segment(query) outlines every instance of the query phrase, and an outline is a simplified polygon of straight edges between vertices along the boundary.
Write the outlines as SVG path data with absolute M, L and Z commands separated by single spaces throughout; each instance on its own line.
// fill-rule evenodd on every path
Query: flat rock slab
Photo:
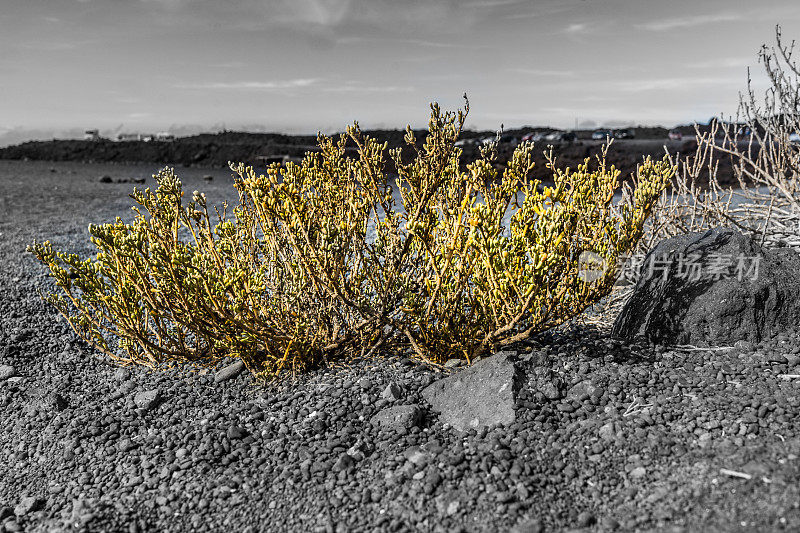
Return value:
M 645 257 L 641 273 L 631 296 L 614 324 L 612 335 L 629 341 L 641 339 L 658 344 L 728 345 L 744 339 L 754 343 L 796 326 L 800 319 L 800 255 L 792 249 L 763 249 L 740 232 L 725 228 L 714 228 L 706 232 L 681 235 L 662 241 Z
M 513 423 L 516 419 L 515 407 L 517 394 L 519 390 L 521 374 L 517 367 L 518 360 L 515 355 L 505 352 L 500 352 L 450 376 L 435 382 L 422 390 L 422 396 L 440 416 L 441 421 L 460 431 L 487 426 Z

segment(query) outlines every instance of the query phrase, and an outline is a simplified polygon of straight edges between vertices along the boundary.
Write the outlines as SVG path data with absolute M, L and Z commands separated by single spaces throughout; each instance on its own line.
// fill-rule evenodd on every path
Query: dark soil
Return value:
M 420 389 L 447 374 L 394 355 L 319 370 L 279 385 L 258 385 L 245 374 L 216 384 L 213 373 L 185 367 L 156 372 L 138 368 L 121 369 L 96 356 L 36 294 L 51 285 L 43 270 L 23 249 L 34 239 L 52 239 L 55 246 L 89 254 L 85 225 L 126 213 L 130 185 L 99 185 L 84 167 L 61 165 L 52 173 L 46 164 L 0 162 L 0 360 L 0 531 L 442 531 L 797 531 L 800 527 L 800 380 L 778 377 L 793 373 L 800 357 L 800 335 L 789 332 L 755 346 L 744 344 L 730 350 L 699 350 L 628 345 L 609 339 L 606 331 L 574 323 L 519 349 L 525 378 L 517 403 L 517 421 L 507 426 L 461 434 L 442 425 L 421 398 Z M 386 406 L 415 403 L 426 411 L 424 422 L 408 430 L 386 430 L 372 425 L 369 418 Z M 223 199 L 231 185 L 220 176 L 202 187 L 212 199 Z M 597 388 L 592 395 L 565 397 L 574 384 L 589 380 Z M 180 172 L 188 190 L 204 182 L 200 173 Z M 402 392 L 397 400 L 382 399 L 382 392 L 393 382 Z M 155 392 L 152 404 L 143 392 Z

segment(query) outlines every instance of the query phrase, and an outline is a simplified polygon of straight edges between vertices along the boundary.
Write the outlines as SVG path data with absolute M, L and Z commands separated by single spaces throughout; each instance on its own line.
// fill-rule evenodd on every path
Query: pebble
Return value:
M 28 514 L 39 510 L 43 508 L 46 502 L 44 499 L 36 496 L 29 496 L 21 499 L 14 509 L 14 514 L 17 516 L 24 516 Z
M 216 372 L 214 376 L 214 382 L 217 384 L 230 380 L 242 373 L 246 368 L 244 363 L 242 360 L 238 360 Z
M 161 394 L 159 389 L 154 389 L 152 390 L 148 390 L 137 393 L 134 397 L 134 402 L 137 408 L 145 412 L 154 408 L 162 399 Z
M 14 377 L 18 374 L 14 366 L 8 365 L 0 365 L 0 380 L 6 380 L 10 378 Z
M 386 428 L 395 429 L 410 429 L 417 426 L 422 422 L 424 415 L 422 409 L 415 405 L 401 405 L 399 406 L 391 407 L 384 409 L 373 416 L 371 420 L 373 424 L 376 424 Z
M 398 384 L 393 382 L 388 384 L 381 394 L 381 398 L 388 401 L 396 401 L 400 399 L 402 395 L 402 390 Z
M 547 381 L 539 387 L 539 390 L 547 399 L 552 401 L 560 399 L 562 396 L 558 386 L 554 383 L 550 381 Z
M 537 519 L 530 519 L 519 523 L 513 527 L 510 533 L 543 533 L 544 529 L 543 525 L 541 521 Z
M 238 440 L 243 439 L 246 435 L 246 431 L 242 427 L 238 426 L 231 426 L 227 431 L 227 435 L 228 439 L 233 440 Z
M 645 467 L 640 466 L 635 468 L 630 472 L 630 477 L 633 479 L 639 479 L 644 478 L 647 472 Z

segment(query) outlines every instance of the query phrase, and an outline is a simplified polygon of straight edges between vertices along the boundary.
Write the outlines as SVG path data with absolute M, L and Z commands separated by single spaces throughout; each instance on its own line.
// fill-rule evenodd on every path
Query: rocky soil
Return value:
M 87 253 L 85 225 L 124 215 L 130 184 L 98 185 L 96 175 L 114 170 L 99 169 L 89 177 L 85 168 L 0 162 L 0 375 L 0 531 L 301 531 L 324 532 L 359 531 L 523 532 L 552 531 L 792 531 L 800 530 L 800 378 L 800 334 L 788 331 L 761 343 L 714 349 L 632 345 L 610 339 L 607 331 L 576 322 L 494 359 L 493 379 L 508 379 L 513 393 L 487 397 L 486 415 L 499 414 L 506 422 L 500 427 L 457 430 L 453 403 L 435 401 L 430 385 L 455 376 L 470 384 L 491 359 L 471 368 L 426 368 L 397 353 L 320 370 L 280 384 L 257 384 L 229 360 L 213 370 L 178 368 L 156 372 L 119 368 L 95 356 L 36 294 L 50 285 L 42 269 L 23 249 L 34 239 L 51 239 L 56 247 Z M 212 198 L 224 198 L 230 185 L 219 176 L 202 187 Z M 203 176 L 181 171 L 187 189 L 198 188 Z

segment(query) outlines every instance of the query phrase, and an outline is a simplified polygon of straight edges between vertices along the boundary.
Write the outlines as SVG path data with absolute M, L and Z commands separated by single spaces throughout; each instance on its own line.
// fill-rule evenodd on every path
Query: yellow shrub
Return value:
M 634 248 L 653 204 L 674 172 L 668 163 L 645 161 L 638 171 L 637 186 L 618 207 L 611 204 L 619 172 L 600 161 L 598 170 L 589 170 L 587 162 L 575 171 L 554 169 L 553 187 L 526 180 L 532 164 L 530 143 L 518 146 L 501 177 L 495 169 L 493 146 L 483 149 L 479 159 L 463 168 L 456 143 L 469 110 L 444 114 L 434 103 L 426 139 L 420 148 L 409 127 L 405 135 L 411 160 L 398 149 L 388 151 L 398 175 L 394 185 L 386 169 L 386 145 L 364 136 L 356 123 L 336 140 L 320 134 L 318 153 L 308 153 L 300 164 L 271 165 L 263 176 L 243 164 L 233 166 L 240 202 L 229 215 L 224 207 L 213 223 L 204 196 L 197 192 L 184 204 L 181 183 L 169 168 L 156 175 L 157 190 L 134 191 L 135 221 L 90 226 L 91 241 L 99 251 L 93 260 L 53 251 L 49 243 L 34 243 L 29 249 L 48 267 L 62 294 L 46 295 L 83 338 L 119 362 L 155 366 L 167 362 L 212 363 L 224 355 L 238 355 L 252 372 L 271 377 L 285 370 L 297 371 L 331 358 L 370 354 L 394 344 L 410 343 L 419 358 L 441 362 L 450 357 L 472 357 L 564 322 L 609 292 L 615 278 L 617 259 Z M 580 270 L 582 258 L 590 252 L 601 268 L 590 280 Z M 399 187 L 402 209 L 394 203 L 392 186 Z M 354 143 L 359 156 L 347 157 L 346 144 Z

